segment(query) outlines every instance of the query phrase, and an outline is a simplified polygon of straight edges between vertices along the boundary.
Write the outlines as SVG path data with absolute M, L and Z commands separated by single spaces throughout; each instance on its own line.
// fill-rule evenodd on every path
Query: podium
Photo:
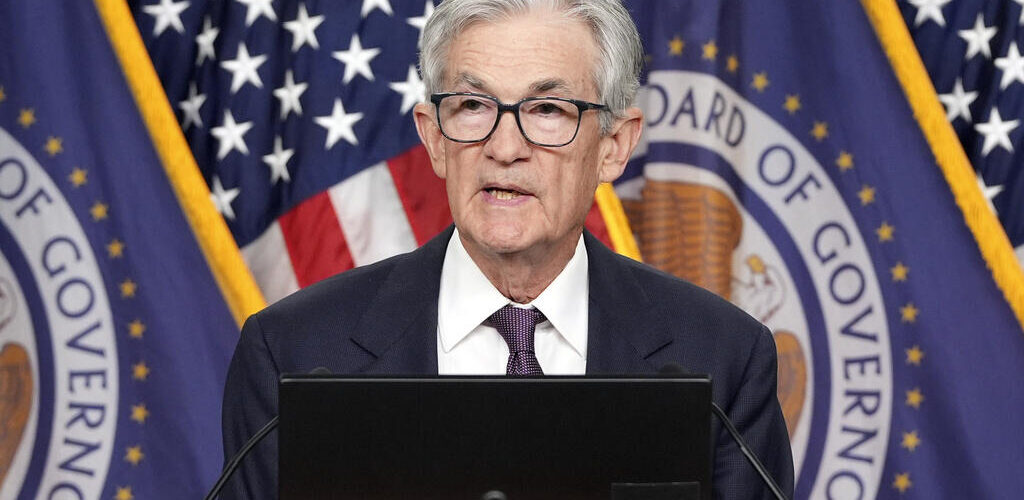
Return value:
M 604 378 L 547 376 L 532 378 L 484 377 L 436 377 L 422 378 L 299 375 L 282 377 L 280 384 L 279 482 L 281 499 L 391 499 L 542 500 L 546 499 L 681 500 L 711 499 L 712 438 L 710 434 L 711 381 L 705 377 Z

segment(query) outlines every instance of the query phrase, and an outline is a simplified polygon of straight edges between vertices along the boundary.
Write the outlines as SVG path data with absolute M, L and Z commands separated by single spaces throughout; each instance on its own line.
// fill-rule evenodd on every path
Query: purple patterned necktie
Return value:
M 536 323 L 542 322 L 545 318 L 541 312 L 535 308 L 523 309 L 509 304 L 500 309 L 489 317 L 490 324 L 495 327 L 508 345 L 510 353 L 506 371 L 507 375 L 518 376 L 529 376 L 544 375 L 536 356 L 534 350 L 534 335 Z

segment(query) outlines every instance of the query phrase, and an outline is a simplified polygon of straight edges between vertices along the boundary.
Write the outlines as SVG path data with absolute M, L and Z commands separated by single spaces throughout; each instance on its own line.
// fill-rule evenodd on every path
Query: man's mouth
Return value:
M 515 190 L 499 188 L 495 187 L 491 187 L 486 189 L 486 190 L 490 195 L 499 200 L 511 200 L 525 194 Z

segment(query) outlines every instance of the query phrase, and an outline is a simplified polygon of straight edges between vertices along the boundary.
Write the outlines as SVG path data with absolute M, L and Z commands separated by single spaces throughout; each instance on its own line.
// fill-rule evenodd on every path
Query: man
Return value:
M 277 412 L 276 380 L 281 373 L 304 373 L 322 365 L 334 373 L 419 374 L 569 374 L 654 373 L 671 362 L 714 378 L 714 398 L 727 412 L 786 492 L 792 494 L 793 472 L 787 432 L 776 396 L 776 363 L 773 339 L 765 327 L 715 295 L 611 252 L 582 228 L 597 185 L 619 177 L 641 134 L 642 112 L 630 105 L 635 94 L 642 53 L 635 25 L 618 1 L 451 0 L 440 5 L 424 29 L 421 69 L 431 102 L 415 106 L 416 125 L 437 175 L 444 179 L 455 225 L 416 251 L 338 275 L 296 293 L 248 319 L 229 371 L 224 407 L 225 453 L 230 456 Z M 735 445 L 716 423 L 715 490 L 718 498 L 762 498 L 766 491 Z M 232 486 L 241 498 L 275 493 L 276 443 L 270 438 L 249 457 Z

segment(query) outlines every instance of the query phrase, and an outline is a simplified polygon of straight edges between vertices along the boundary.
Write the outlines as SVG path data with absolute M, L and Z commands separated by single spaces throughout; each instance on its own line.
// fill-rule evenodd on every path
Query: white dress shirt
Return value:
M 438 373 L 444 375 L 505 375 L 509 355 L 509 347 L 494 327 L 483 324 L 488 317 L 502 307 L 510 303 L 519 307 L 535 307 L 548 318 L 535 327 L 535 354 L 544 373 L 550 375 L 585 374 L 588 330 L 588 261 L 586 249 L 581 235 L 574 254 L 562 271 L 543 292 L 529 304 L 513 303 L 496 289 L 472 260 L 462 245 L 457 228 L 448 245 L 442 269 L 438 306 Z

